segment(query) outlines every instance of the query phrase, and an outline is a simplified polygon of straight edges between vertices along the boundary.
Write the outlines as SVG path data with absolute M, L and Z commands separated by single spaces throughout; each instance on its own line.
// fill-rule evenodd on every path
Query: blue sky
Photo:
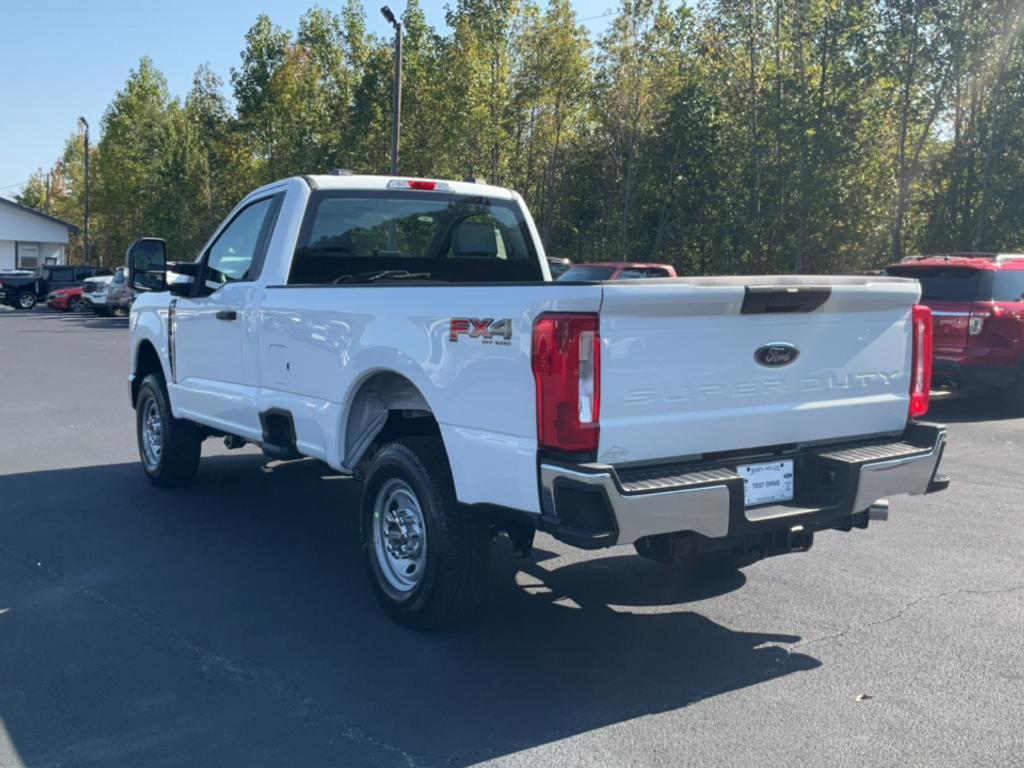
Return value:
M 268 14 L 278 24 L 292 30 L 313 0 L 264 0 L 257 4 L 232 0 L 174 0 L 170 2 L 115 0 L 4 0 L 1 14 L 3 35 L 0 83 L 0 196 L 12 197 L 35 169 L 50 167 L 83 114 L 97 133 L 103 111 L 141 56 L 149 55 L 167 78 L 172 95 L 185 95 L 197 65 L 206 61 L 227 83 L 231 67 L 238 64 L 244 34 L 260 11 Z M 616 0 L 573 0 L 581 18 L 598 17 L 585 22 L 596 35 L 606 27 L 608 16 L 600 16 L 616 6 Z M 386 1 L 394 11 L 405 10 L 405 0 L 363 0 L 371 31 L 384 35 L 389 28 L 376 9 Z M 420 0 L 430 24 L 443 29 L 446 0 Z M 341 2 L 321 2 L 326 7 L 341 6 Z

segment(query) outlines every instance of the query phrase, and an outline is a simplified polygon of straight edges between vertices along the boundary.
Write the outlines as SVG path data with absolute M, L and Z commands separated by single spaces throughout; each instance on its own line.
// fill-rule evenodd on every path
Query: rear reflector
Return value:
M 539 316 L 534 323 L 532 342 L 532 363 L 536 387 L 538 442 L 541 447 L 567 452 L 595 454 L 598 446 L 600 407 L 600 340 L 598 315 L 592 314 L 547 313 Z
M 932 372 L 932 316 L 930 308 L 923 305 L 914 305 L 912 313 L 913 332 L 912 337 L 912 356 L 910 398 L 910 417 L 914 418 L 922 416 L 927 413 L 929 406 Z
M 415 179 L 410 180 L 406 179 L 394 179 L 389 181 L 387 187 L 390 189 L 402 189 L 422 191 L 451 191 L 450 185 L 444 182 Z

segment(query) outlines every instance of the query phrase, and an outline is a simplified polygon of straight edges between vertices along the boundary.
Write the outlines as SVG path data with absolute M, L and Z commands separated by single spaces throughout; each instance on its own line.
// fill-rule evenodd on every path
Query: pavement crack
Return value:
M 849 635 L 893 622 L 898 620 L 921 603 L 933 600 L 942 600 L 959 594 L 976 595 L 1006 594 L 1024 590 L 1024 583 L 1004 587 L 988 589 L 976 589 L 960 587 L 940 592 L 923 595 L 911 600 L 892 613 L 882 618 L 862 624 L 850 627 L 834 632 L 803 640 L 790 647 L 794 649 L 804 648 L 819 643 L 840 639 Z

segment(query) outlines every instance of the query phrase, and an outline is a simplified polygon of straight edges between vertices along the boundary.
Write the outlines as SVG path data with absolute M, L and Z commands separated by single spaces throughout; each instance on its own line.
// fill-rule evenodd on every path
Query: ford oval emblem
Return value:
M 791 363 L 796 360 L 799 354 L 799 350 L 795 345 L 784 342 L 773 342 L 762 346 L 755 351 L 754 356 L 755 361 L 759 364 L 768 367 L 780 367 Z

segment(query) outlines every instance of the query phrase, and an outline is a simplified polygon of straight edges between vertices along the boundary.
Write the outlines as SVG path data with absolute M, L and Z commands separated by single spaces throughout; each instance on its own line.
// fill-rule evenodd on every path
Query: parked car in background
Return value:
M 567 258 L 547 257 L 550 272 L 553 279 L 557 279 L 562 274 L 572 266 L 572 262 Z
M 85 299 L 83 297 L 83 288 L 79 285 L 78 287 L 64 288 L 53 291 L 49 293 L 46 299 L 46 304 L 49 308 L 61 311 L 78 313 L 83 312 L 87 308 Z
M 112 315 L 120 312 L 127 313 L 136 297 L 136 291 L 128 283 L 126 279 L 126 272 L 124 268 L 118 268 L 108 286 L 106 300 L 107 312 Z
M 46 266 L 38 275 L 34 274 L 11 276 L 7 274 L 0 275 L 0 304 L 6 304 L 19 309 L 28 310 L 34 308 L 38 302 L 47 298 L 53 292 L 65 288 L 80 287 L 87 278 L 112 274 L 111 269 L 94 266 Z
M 886 269 L 888 275 L 918 279 L 922 288 L 922 302 L 931 308 L 934 320 L 933 381 L 937 388 L 978 392 L 999 392 L 1011 413 L 1024 415 L 1024 254 L 955 253 L 946 255 L 911 257 Z
M 106 303 L 108 287 L 112 279 L 111 275 L 88 278 L 83 284 L 83 297 L 86 303 L 87 308 L 92 310 L 97 314 L 103 316 L 109 315 L 109 310 Z
M 677 273 L 672 265 L 659 263 L 616 262 L 582 264 L 573 266 L 556 278 L 560 281 L 613 281 L 635 279 L 676 277 Z

